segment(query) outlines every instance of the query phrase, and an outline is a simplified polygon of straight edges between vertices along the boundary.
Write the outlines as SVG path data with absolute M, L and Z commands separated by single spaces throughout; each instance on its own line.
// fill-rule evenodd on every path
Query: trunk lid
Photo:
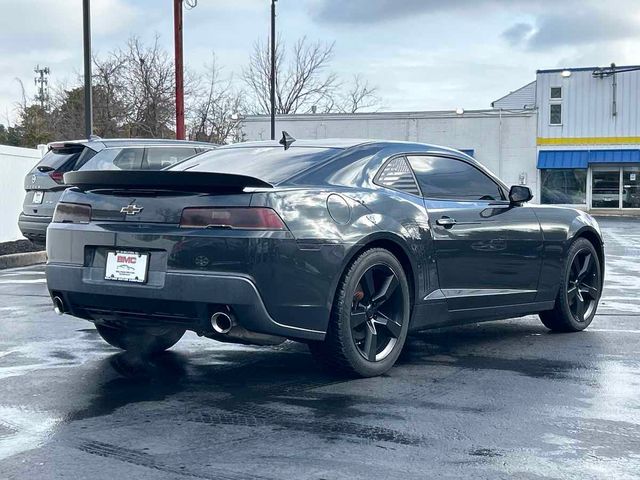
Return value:
M 253 177 L 237 175 L 196 172 L 167 171 L 77 171 L 65 174 L 65 181 L 76 188 L 67 192 L 63 201 L 89 204 L 92 208 L 92 222 L 110 222 L 179 224 L 183 209 L 189 207 L 237 207 L 250 205 L 252 194 L 244 191 L 245 188 L 272 188 L 269 184 Z

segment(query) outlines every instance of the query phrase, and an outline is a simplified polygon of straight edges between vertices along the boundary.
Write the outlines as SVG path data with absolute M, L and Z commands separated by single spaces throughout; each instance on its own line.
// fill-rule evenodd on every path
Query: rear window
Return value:
M 224 148 L 211 151 L 186 160 L 170 168 L 170 170 L 182 170 L 243 175 L 254 177 L 273 184 L 281 182 L 313 166 L 323 162 L 338 153 L 340 149 L 331 148 L 293 147 L 285 151 L 283 147 L 270 147 L 248 147 Z
M 79 146 L 68 147 L 55 149 L 48 151 L 34 169 L 34 171 L 39 167 L 49 167 L 60 172 L 67 172 L 72 170 L 85 147 L 81 145 Z

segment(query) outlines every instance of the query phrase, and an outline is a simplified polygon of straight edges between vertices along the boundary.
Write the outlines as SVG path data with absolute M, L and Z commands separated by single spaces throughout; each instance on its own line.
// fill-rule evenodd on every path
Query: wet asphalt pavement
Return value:
M 640 220 L 600 219 L 606 238 L 607 267 L 605 295 L 591 328 L 579 334 L 550 334 L 536 317 L 431 331 L 412 336 L 399 363 L 389 374 L 379 378 L 347 381 L 330 377 L 318 369 L 303 346 L 289 342 L 277 348 L 252 348 L 219 343 L 188 334 L 169 352 L 151 361 L 120 354 L 101 340 L 89 322 L 54 315 L 46 290 L 42 266 L 0 272 L 0 477 L 25 479 L 56 478 L 129 479 L 287 479 L 564 478 L 640 478 Z

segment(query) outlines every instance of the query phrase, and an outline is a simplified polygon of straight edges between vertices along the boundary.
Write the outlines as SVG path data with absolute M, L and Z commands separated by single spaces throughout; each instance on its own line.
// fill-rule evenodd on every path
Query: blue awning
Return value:
M 640 163 L 640 149 L 610 149 L 606 150 L 544 150 L 539 152 L 537 168 L 541 169 L 587 169 L 589 164 L 628 163 Z
M 578 151 L 568 150 L 547 150 L 539 152 L 538 161 L 538 169 L 584 169 L 588 168 L 589 151 L 585 150 Z
M 472 157 L 474 157 L 474 149 L 460 149 L 460 151 Z

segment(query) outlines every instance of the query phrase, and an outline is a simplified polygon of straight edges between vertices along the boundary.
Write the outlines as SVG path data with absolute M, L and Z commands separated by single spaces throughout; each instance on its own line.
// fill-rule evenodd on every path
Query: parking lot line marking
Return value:
M 640 330 L 620 329 L 601 329 L 589 328 L 588 331 L 595 332 L 612 332 L 627 333 L 631 333 L 640 334 Z

